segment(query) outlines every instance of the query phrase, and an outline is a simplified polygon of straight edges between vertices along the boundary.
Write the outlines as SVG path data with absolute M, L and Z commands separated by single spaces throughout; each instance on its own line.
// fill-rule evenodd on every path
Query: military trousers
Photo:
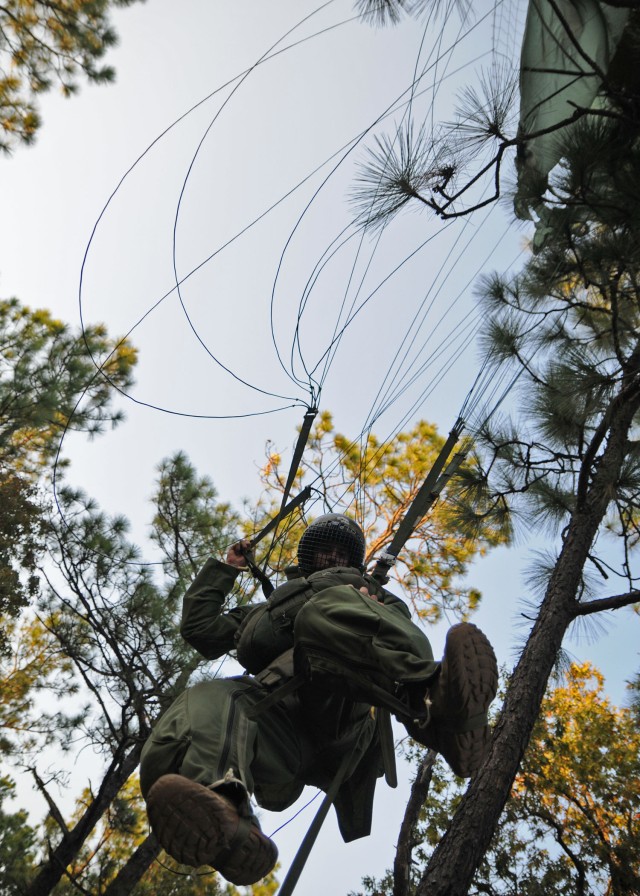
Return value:
M 332 689 L 328 691 L 308 685 L 251 719 L 251 709 L 270 692 L 250 675 L 201 682 L 184 692 L 160 718 L 142 752 L 140 778 L 143 796 L 161 774 L 178 773 L 206 785 L 220 781 L 231 768 L 262 807 L 278 811 L 296 801 L 306 783 L 327 789 L 347 749 L 353 750 L 351 774 L 375 737 L 375 723 L 369 706 L 378 701 L 364 693 L 359 699 L 369 702 L 353 703 Z M 427 638 L 406 616 L 360 593 L 354 586 L 333 586 L 315 596 L 299 611 L 295 625 L 295 637 L 308 644 L 314 642 L 327 653 L 333 651 L 366 671 L 375 665 L 380 680 L 417 682 L 426 680 L 438 670 Z

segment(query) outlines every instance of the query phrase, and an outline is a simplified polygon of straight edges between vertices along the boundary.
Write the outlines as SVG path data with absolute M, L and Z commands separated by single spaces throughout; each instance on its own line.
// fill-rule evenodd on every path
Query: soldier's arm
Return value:
M 180 631 L 184 639 L 202 655 L 208 659 L 214 659 L 234 649 L 234 636 L 244 617 L 251 610 L 250 606 L 237 607 L 227 612 L 222 612 L 226 598 L 232 589 L 242 567 L 210 557 L 187 591 L 184 598 Z

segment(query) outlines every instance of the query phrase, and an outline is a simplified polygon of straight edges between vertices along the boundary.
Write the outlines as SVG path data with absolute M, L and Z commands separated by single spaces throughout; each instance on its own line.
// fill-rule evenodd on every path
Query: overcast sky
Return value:
M 481 271 L 507 270 L 522 263 L 526 235 L 499 206 L 446 226 L 417 210 L 404 215 L 378 240 L 353 236 L 334 253 L 351 218 L 347 197 L 357 169 L 376 134 L 393 134 L 402 117 L 415 71 L 421 73 L 413 108 L 429 130 L 454 117 L 456 89 L 478 82 L 480 70 L 500 57 L 516 61 L 524 4 L 473 4 L 474 18 L 462 21 L 456 12 L 429 25 L 409 20 L 396 28 L 377 30 L 354 20 L 350 1 L 333 0 L 282 41 L 276 49 L 310 38 L 255 67 L 244 80 L 238 79 L 316 5 L 300 0 L 181 0 L 149 0 L 114 15 L 121 46 L 109 55 L 118 72 L 115 86 L 87 87 L 69 101 L 53 94 L 42 99 L 43 127 L 35 146 L 0 161 L 0 296 L 14 295 L 31 307 L 45 307 L 78 326 L 80 283 L 84 323 L 104 321 L 113 335 L 128 333 L 141 352 L 133 403 L 124 401 L 127 423 L 92 443 L 70 437 L 64 450 L 73 458 L 69 479 L 95 496 L 107 510 L 131 518 L 134 538 L 145 538 L 156 465 L 175 450 L 184 450 L 215 483 L 221 498 L 236 504 L 259 493 L 257 470 L 268 438 L 289 456 L 309 393 L 288 374 L 321 366 L 341 310 L 372 295 L 340 343 L 326 378 L 319 406 L 335 413 L 338 429 L 353 437 L 363 428 L 388 369 L 397 382 L 425 343 L 433 350 L 474 315 L 473 283 Z M 363 874 L 381 874 L 391 863 L 408 787 L 406 774 L 398 792 L 378 787 L 373 837 L 345 847 L 330 816 L 299 887 L 306 896 L 355 890 Z M 500 552 L 480 563 L 471 578 L 486 594 L 478 619 L 496 646 L 500 662 L 510 665 L 523 630 L 518 627 L 529 546 L 523 542 L 515 552 Z M 435 389 L 422 397 L 434 369 L 429 367 L 378 420 L 373 430 L 384 437 L 422 417 L 449 431 L 482 359 L 473 341 Z M 619 700 L 637 649 L 623 610 L 597 644 L 574 642 L 568 646 L 578 658 L 592 658 L 605 671 L 612 695 Z M 312 817 L 307 811 L 278 837 L 285 869 Z M 392 367 L 412 318 L 430 311 L 402 367 Z M 300 356 L 292 370 L 290 360 L 300 297 L 313 284 L 300 323 Z M 431 635 L 436 653 L 443 647 L 445 625 Z M 75 775 L 68 796 L 77 796 L 86 782 Z M 382 118 L 358 146 L 350 142 Z M 210 416 L 259 415 L 221 420 Z

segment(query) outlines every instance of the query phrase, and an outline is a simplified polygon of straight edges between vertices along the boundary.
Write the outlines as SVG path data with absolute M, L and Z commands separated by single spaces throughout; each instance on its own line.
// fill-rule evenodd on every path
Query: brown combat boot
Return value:
M 160 777 L 151 787 L 147 796 L 147 811 L 151 826 L 158 840 L 167 853 L 180 863 L 197 867 L 203 865 L 212 866 L 230 882 L 237 885 L 250 885 L 264 878 L 274 867 L 278 856 L 276 845 L 262 832 L 255 816 L 241 806 L 239 810 L 233 800 L 215 790 L 179 775 L 170 774 Z
M 447 635 L 441 669 L 435 681 L 428 686 L 426 702 L 430 710 L 429 724 L 412 722 L 406 725 L 409 734 L 419 742 L 441 753 L 456 775 L 470 778 L 480 766 L 486 754 L 490 739 L 487 711 L 497 691 L 498 679 L 497 663 L 492 646 L 484 634 L 474 624 L 462 623 L 452 627 Z

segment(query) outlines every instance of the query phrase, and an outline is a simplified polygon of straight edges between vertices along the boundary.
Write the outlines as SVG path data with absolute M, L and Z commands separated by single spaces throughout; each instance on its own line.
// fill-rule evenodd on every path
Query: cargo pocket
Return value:
M 174 702 L 160 719 L 152 731 L 142 750 L 140 765 L 140 787 L 144 798 L 154 782 L 163 775 L 178 773 L 191 741 L 191 736 L 186 709 L 186 692 Z

